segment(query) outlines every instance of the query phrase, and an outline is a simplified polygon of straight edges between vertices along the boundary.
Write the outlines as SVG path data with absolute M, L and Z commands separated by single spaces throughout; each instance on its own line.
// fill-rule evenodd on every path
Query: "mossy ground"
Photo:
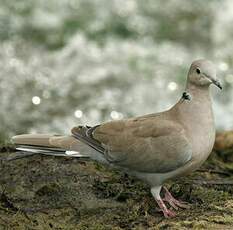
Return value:
M 0 171 L 0 229 L 191 229 L 233 229 L 233 154 L 229 153 L 221 154 L 213 153 L 201 169 L 191 175 L 169 183 L 170 189 L 174 196 L 191 204 L 191 208 L 187 210 L 178 210 L 177 217 L 170 219 L 165 219 L 159 211 L 151 195 L 147 185 L 123 173 L 113 171 L 96 163 L 73 158 L 64 158 L 36 155 L 26 158 L 10 161 L 4 159 L 10 156 L 14 156 L 15 153 L 9 153 L 6 148 L 1 154 Z

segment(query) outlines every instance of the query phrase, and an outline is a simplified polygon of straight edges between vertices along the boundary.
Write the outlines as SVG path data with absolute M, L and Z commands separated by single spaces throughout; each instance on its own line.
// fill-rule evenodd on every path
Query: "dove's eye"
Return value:
M 200 74 L 201 72 L 199 68 L 197 68 L 196 71 L 197 74 Z

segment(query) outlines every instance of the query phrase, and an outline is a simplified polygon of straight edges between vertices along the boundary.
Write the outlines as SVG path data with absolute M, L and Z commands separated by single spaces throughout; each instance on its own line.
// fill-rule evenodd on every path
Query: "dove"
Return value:
M 176 216 L 175 210 L 179 208 L 188 208 L 188 203 L 176 200 L 164 185 L 166 181 L 188 174 L 199 168 L 208 157 L 212 150 L 215 139 L 215 127 L 209 88 L 211 84 L 216 86 L 222 90 L 222 86 L 216 76 L 216 70 L 214 64 L 208 60 L 201 59 L 193 62 L 188 72 L 185 90 L 176 104 L 164 112 L 150 114 L 133 118 L 109 121 L 92 127 L 88 126 L 81 126 L 74 127 L 71 131 L 71 135 L 33 134 L 26 134 L 14 136 L 12 139 L 18 150 L 35 153 L 52 155 L 76 157 L 86 157 L 126 172 L 148 183 L 151 189 L 151 193 L 166 218 Z M 162 194 L 162 190 L 165 192 L 162 198 Z

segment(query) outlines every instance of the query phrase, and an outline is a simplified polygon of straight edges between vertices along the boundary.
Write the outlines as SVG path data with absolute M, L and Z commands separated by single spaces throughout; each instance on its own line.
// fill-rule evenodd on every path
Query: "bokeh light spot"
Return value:
M 33 96 L 32 99 L 32 103 L 35 105 L 39 105 L 41 102 L 41 98 L 37 96 Z
M 168 89 L 172 91 L 175 91 L 177 88 L 177 83 L 173 82 L 170 82 L 168 85 Z
M 74 116 L 77 118 L 81 118 L 83 116 L 83 112 L 81 110 L 77 110 L 74 112 Z
M 123 118 L 123 114 L 119 112 L 115 111 L 111 111 L 110 115 L 113 120 L 123 119 L 121 118 Z

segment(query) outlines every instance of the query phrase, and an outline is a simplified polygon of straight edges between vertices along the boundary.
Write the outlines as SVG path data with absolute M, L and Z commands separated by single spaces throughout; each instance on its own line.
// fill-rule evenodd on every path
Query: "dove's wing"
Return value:
M 92 129 L 88 138 L 84 137 L 84 142 L 88 144 L 103 154 L 106 159 L 111 163 L 116 165 L 140 172 L 157 173 L 163 173 L 171 171 L 183 165 L 191 159 L 191 155 L 192 153 L 190 144 L 181 125 L 175 122 L 161 116 L 146 116 L 143 117 L 125 120 L 111 121 L 100 125 Z M 75 127 L 72 131 L 73 135 L 79 132 Z

